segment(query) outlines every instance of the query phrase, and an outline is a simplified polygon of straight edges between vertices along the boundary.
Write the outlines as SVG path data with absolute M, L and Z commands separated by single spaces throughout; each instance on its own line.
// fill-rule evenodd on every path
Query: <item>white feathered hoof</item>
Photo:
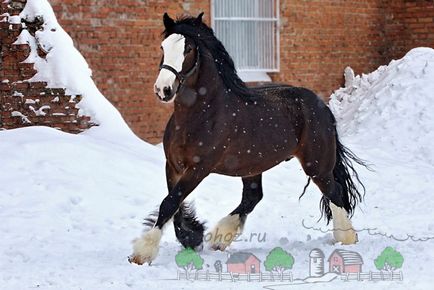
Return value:
M 234 215 L 229 215 L 220 220 L 213 230 L 206 235 L 206 237 L 209 241 L 210 249 L 223 251 L 241 234 L 242 230 L 242 225 L 240 217 L 237 213 Z
M 154 228 L 149 231 L 143 234 L 142 238 L 138 238 L 133 241 L 133 254 L 127 258 L 130 263 L 134 263 L 140 265 L 147 263 L 150 265 L 153 260 L 157 257 L 159 249 L 159 245 L 161 238 L 161 234 L 162 236 L 161 230 L 157 228 Z
M 352 226 L 351 222 L 348 217 L 348 215 L 345 209 L 337 206 L 330 202 L 330 207 L 332 212 L 333 222 L 333 232 L 335 240 L 345 245 L 354 244 L 358 241 L 358 236 Z
M 345 230 L 334 230 L 334 236 L 335 240 L 339 242 L 344 245 L 348 245 L 357 243 L 358 241 L 358 236 L 356 232 L 352 229 L 349 229 Z

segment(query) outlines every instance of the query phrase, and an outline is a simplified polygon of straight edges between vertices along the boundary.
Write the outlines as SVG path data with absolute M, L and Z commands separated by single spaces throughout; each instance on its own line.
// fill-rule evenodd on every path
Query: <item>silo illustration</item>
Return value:
M 324 254 L 320 249 L 316 248 L 311 251 L 309 255 L 310 259 L 310 263 L 309 272 L 310 277 L 320 277 L 324 275 Z

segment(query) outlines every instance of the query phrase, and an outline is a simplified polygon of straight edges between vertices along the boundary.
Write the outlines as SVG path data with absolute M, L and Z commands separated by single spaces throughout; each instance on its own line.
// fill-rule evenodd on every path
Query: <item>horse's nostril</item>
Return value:
M 169 87 L 164 87 L 163 90 L 164 96 L 167 97 L 171 96 L 171 88 Z

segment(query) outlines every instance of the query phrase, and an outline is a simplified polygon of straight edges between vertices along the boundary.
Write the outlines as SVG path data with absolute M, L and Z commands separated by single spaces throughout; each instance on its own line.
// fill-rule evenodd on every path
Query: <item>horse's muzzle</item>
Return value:
M 172 100 L 173 102 L 173 100 L 175 96 L 175 94 L 167 96 L 162 97 L 160 94 L 156 93 L 155 94 L 160 101 L 164 103 L 170 103 Z
M 174 90 L 170 87 L 164 87 L 163 90 L 162 90 L 156 86 L 154 86 L 154 92 L 158 99 L 163 102 L 171 102 L 175 95 Z

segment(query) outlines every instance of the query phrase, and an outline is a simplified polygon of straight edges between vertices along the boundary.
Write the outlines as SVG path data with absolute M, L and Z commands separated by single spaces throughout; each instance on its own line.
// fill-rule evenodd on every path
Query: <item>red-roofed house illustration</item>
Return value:
M 256 256 L 251 253 L 245 252 L 236 252 L 238 253 L 231 254 L 228 259 L 226 263 L 227 265 L 227 272 L 229 272 L 243 274 L 251 273 L 251 274 L 260 272 L 260 261 Z
M 329 264 L 329 271 L 340 274 L 343 273 L 358 273 L 362 272 L 362 268 L 363 262 L 362 258 L 359 253 L 352 251 L 345 250 L 341 249 L 337 249 L 333 251 L 328 260 Z

